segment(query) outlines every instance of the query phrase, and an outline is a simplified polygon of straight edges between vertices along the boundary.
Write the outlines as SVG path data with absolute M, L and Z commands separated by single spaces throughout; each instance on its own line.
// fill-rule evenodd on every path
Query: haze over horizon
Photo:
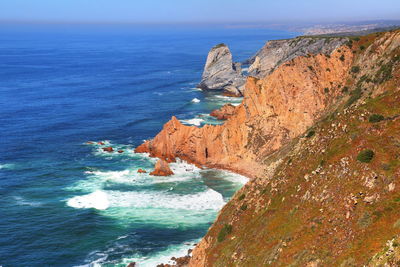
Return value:
M 355 21 L 378 20 L 393 20 L 400 19 L 400 0 L 382 0 L 377 4 L 375 0 L 353 1 L 338 0 L 328 3 L 324 1 L 314 0 L 305 1 L 283 0 L 278 2 L 269 0 L 254 0 L 250 2 L 242 0 L 221 0 L 217 2 L 209 0 L 193 0 L 189 1 L 177 0 L 164 1 L 160 0 L 149 0 L 145 2 L 140 1 L 120 0 L 109 1 L 105 0 L 62 0 L 58 1 L 48 0 L 37 0 L 33 1 L 23 0 L 2 0 L 0 4 L 0 21 L 7 22 L 86 23 L 222 23 L 277 22 L 322 22 Z

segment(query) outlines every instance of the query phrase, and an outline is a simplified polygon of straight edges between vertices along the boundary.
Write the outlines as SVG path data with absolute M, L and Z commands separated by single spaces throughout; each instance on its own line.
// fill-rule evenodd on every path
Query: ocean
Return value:
M 172 256 L 181 256 L 204 236 L 220 209 L 246 181 L 246 177 L 220 170 L 199 169 L 184 162 L 171 163 L 175 175 L 168 177 L 156 177 L 136 173 L 139 168 L 151 171 L 156 160 L 145 155 L 133 153 L 133 149 L 147 139 L 154 137 L 173 114 L 187 125 L 220 124 L 207 114 L 226 103 L 240 104 L 241 98 L 222 97 L 219 93 L 205 93 L 194 88 L 200 80 L 208 51 L 214 45 L 223 42 L 229 45 L 235 61 L 242 61 L 253 55 L 268 40 L 294 37 L 296 33 L 264 29 L 236 29 L 201 26 L 79 25 L 25 25 L 1 24 L 0 29 L 0 224 L 0 266 L 124 266 L 133 260 L 141 267 L 167 263 Z M 124 152 L 106 153 L 101 148 L 109 145 Z

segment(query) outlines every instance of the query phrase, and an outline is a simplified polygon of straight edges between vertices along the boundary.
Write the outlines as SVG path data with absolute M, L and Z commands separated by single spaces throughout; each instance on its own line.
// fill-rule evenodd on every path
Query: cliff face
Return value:
M 348 38 L 332 37 L 321 38 L 315 37 L 298 37 L 290 40 L 282 40 L 268 41 L 265 45 L 250 61 L 252 64 L 249 68 L 249 75 L 255 77 L 262 78 L 269 74 L 280 65 L 297 57 L 302 56 L 306 56 L 310 54 L 331 54 L 336 49 L 348 41 Z
M 182 125 L 174 116 L 169 122 L 165 124 L 163 130 L 152 140 L 148 141 L 137 148 L 137 152 L 148 152 L 152 156 L 169 160 L 173 160 L 177 157 L 196 164 L 232 170 L 253 177 L 263 174 L 265 167 L 263 159 L 276 151 L 292 139 L 306 131 L 334 103 L 336 98 L 340 96 L 353 59 L 353 54 L 348 47 L 341 47 L 328 56 L 321 54 L 312 56 L 298 57 L 280 66 L 270 75 L 260 80 L 251 77 L 247 80 L 243 103 L 236 108 L 236 114 L 229 118 L 223 125 L 215 126 L 207 125 L 202 128 Z
M 242 74 L 240 63 L 233 63 L 232 59 L 232 55 L 228 47 L 224 44 L 219 44 L 211 49 L 208 55 L 201 81 L 198 87 L 205 90 L 223 90 L 227 93 L 233 95 L 242 95 L 243 91 L 243 87 L 245 82 L 245 78 Z
M 223 209 L 207 234 L 194 250 L 189 266 L 376 266 L 400 266 L 400 218 L 398 214 L 400 203 L 400 30 L 383 34 L 373 34 L 347 44 L 346 48 L 340 46 L 329 59 L 321 55 L 312 57 L 302 57 L 292 60 L 289 65 L 284 64 L 263 80 L 249 79 L 248 84 L 249 94 L 245 99 L 242 108 L 248 110 L 249 119 L 262 114 L 273 121 L 274 135 L 283 136 L 279 129 L 291 129 L 286 135 L 294 137 L 312 123 L 312 127 L 306 135 L 274 143 L 281 147 L 275 154 L 266 153 L 260 158 L 267 166 L 275 166 L 245 185 Z M 278 87 L 277 73 L 288 75 L 288 81 L 271 96 L 272 86 Z M 263 120 L 259 118 L 259 128 L 271 127 L 269 119 Z M 262 149 L 269 146 L 262 142 L 257 142 L 251 150 Z M 326 90 L 327 94 L 318 93 L 317 88 L 323 88 L 332 81 L 333 85 Z M 288 89 L 298 87 L 306 91 L 301 96 Z M 331 114 L 313 124 L 324 110 Z M 335 62 L 341 53 L 348 62 Z M 306 74 L 308 66 L 313 66 L 314 75 Z M 344 97 L 336 98 L 340 94 L 334 85 L 340 86 Z M 253 107 L 245 107 L 256 94 Z M 335 67 L 337 71 L 326 73 L 323 69 Z M 272 109 L 279 119 L 268 117 Z M 306 84 L 315 89 L 308 92 Z M 259 133 L 266 134 L 269 130 L 264 130 Z M 291 68 L 296 68 L 296 72 L 290 72 Z M 250 119 L 245 123 L 257 122 Z M 295 111 L 293 120 L 291 110 Z

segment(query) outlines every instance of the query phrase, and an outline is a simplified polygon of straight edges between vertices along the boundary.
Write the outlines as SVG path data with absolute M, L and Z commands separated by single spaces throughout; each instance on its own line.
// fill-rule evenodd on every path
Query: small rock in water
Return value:
M 148 173 L 146 171 L 142 169 L 138 169 L 138 171 L 136 172 L 141 173 Z
M 136 267 L 136 262 L 132 262 L 128 264 L 127 267 Z
M 170 168 L 168 164 L 165 160 L 159 159 L 156 164 L 155 167 L 154 171 L 150 173 L 150 175 L 157 176 L 169 176 L 174 174 L 172 170 Z
M 94 143 L 92 141 L 88 141 L 86 144 L 92 145 Z
M 103 151 L 107 152 L 111 152 L 110 153 L 114 151 L 112 147 L 107 147 L 103 148 Z
M 106 143 L 102 142 L 98 142 L 98 145 L 104 145 Z
M 123 153 L 125 151 L 121 150 L 118 150 L 118 153 Z

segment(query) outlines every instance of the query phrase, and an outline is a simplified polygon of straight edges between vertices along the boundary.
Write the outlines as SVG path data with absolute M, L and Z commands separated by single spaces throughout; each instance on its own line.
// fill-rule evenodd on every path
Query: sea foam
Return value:
M 77 196 L 72 198 L 67 201 L 67 205 L 74 208 L 94 208 L 100 210 L 104 210 L 108 208 L 110 204 L 109 203 L 107 194 L 104 192 L 99 190 L 90 194 L 81 196 Z

